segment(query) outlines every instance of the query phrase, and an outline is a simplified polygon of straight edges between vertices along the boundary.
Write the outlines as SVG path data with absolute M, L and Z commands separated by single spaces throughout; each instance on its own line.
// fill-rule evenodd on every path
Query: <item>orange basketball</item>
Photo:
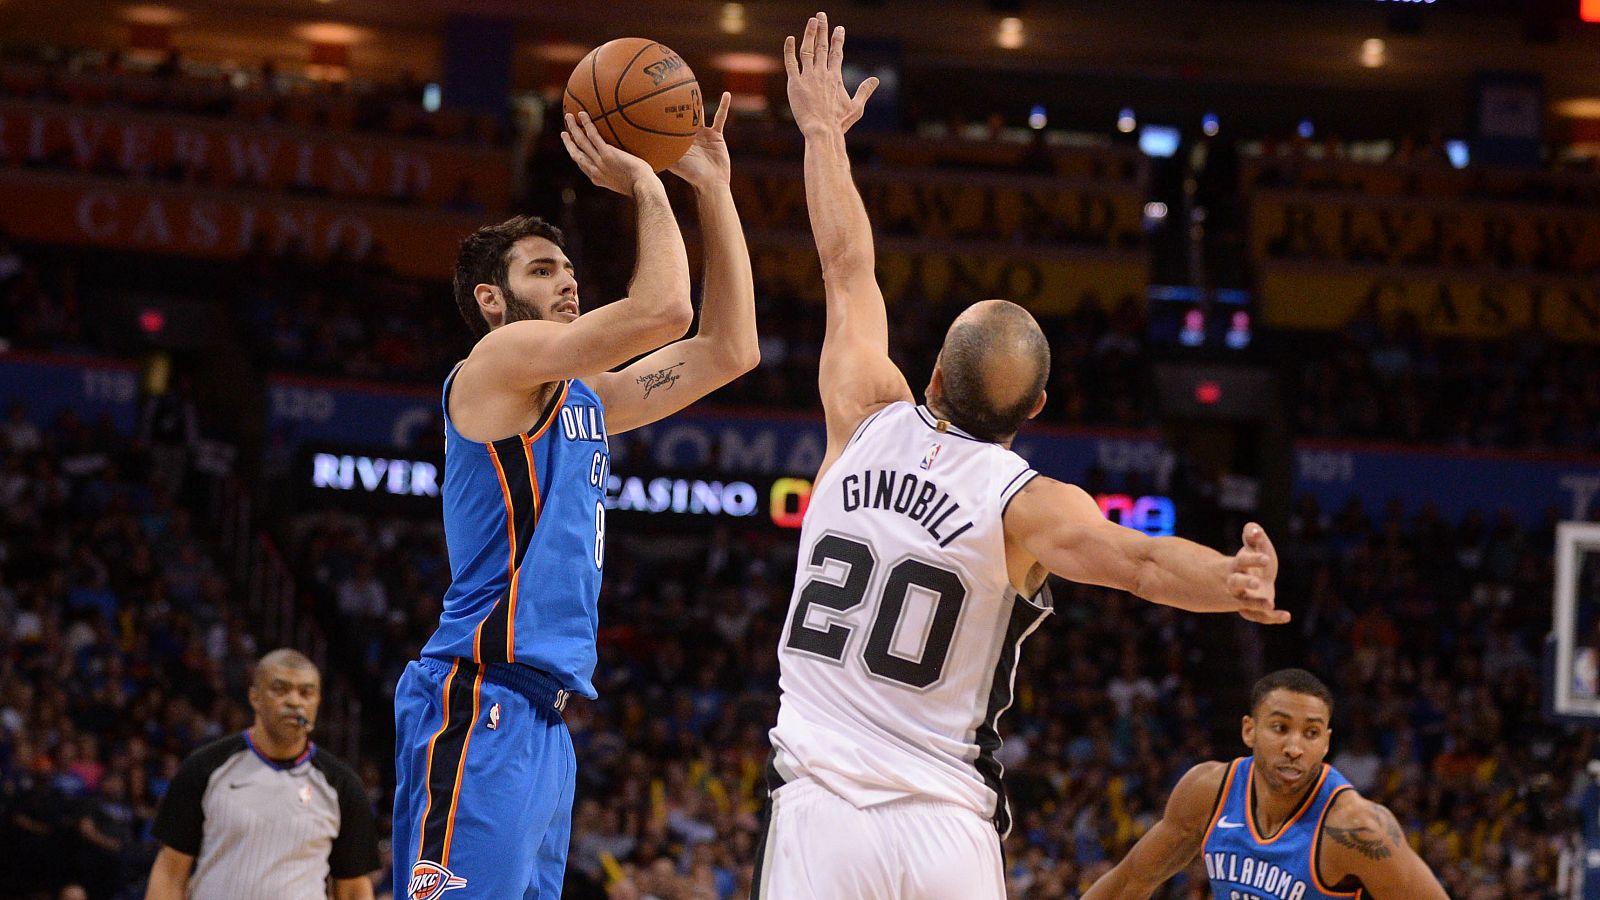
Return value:
M 595 48 L 578 64 L 569 79 L 564 98 L 565 112 L 576 116 L 580 111 L 587 112 L 605 141 L 646 161 L 658 172 L 677 162 L 691 145 L 704 116 L 698 80 L 680 56 L 662 44 L 642 38 L 618 38 Z

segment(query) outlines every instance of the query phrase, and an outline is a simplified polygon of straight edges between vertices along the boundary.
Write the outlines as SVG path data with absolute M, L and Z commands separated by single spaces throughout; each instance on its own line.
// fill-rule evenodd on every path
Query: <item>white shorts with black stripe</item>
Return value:
M 1002 848 L 994 824 L 967 808 L 946 802 L 906 799 L 860 809 L 806 777 L 783 785 L 772 793 L 770 815 L 751 900 L 1005 900 Z

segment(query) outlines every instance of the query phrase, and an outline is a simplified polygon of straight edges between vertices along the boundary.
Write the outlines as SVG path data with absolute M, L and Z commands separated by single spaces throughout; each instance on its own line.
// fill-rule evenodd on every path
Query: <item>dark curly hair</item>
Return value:
M 539 217 L 517 216 L 499 224 L 482 227 L 460 242 L 453 281 L 454 295 L 463 318 L 476 339 L 481 339 L 490 329 L 479 308 L 475 295 L 477 284 L 494 284 L 509 293 L 509 252 L 519 240 L 529 237 L 543 237 L 565 251 L 564 237 L 560 229 Z

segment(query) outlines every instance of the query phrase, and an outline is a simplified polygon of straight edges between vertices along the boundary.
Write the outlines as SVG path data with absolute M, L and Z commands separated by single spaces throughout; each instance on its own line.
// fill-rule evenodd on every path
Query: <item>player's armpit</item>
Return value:
M 890 403 L 914 400 L 913 395 L 903 374 L 883 350 L 846 334 L 830 334 L 825 340 L 819 364 L 819 389 L 827 425 L 829 458 L 836 456 L 866 417 Z
M 1162 884 L 1180 871 L 1200 853 L 1227 768 L 1226 763 L 1206 762 L 1191 768 L 1173 789 L 1161 819 L 1141 838 L 1118 865 L 1095 883 L 1084 896 L 1084 900 L 1145 900 Z
M 674 413 L 730 382 L 755 366 L 755 359 L 729 355 L 718 343 L 697 337 L 675 343 L 648 355 L 617 372 L 598 375 L 586 381 L 600 398 L 605 408 L 607 429 L 610 434 L 617 434 L 651 423 Z
M 1362 798 L 1353 791 L 1345 791 L 1335 798 L 1319 833 L 1315 861 L 1318 879 L 1331 888 L 1352 878 L 1359 881 L 1367 893 L 1378 898 L 1401 897 L 1423 900 L 1448 900 L 1448 896 L 1427 866 L 1411 847 L 1393 813 L 1385 807 Z

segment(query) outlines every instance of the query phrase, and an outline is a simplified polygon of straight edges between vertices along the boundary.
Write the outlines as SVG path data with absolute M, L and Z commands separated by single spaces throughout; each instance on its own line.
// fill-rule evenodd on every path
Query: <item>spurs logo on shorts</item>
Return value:
M 435 900 L 448 891 L 467 887 L 467 880 L 454 874 L 442 865 L 427 860 L 423 860 L 416 863 L 413 867 L 407 893 L 407 900 Z

